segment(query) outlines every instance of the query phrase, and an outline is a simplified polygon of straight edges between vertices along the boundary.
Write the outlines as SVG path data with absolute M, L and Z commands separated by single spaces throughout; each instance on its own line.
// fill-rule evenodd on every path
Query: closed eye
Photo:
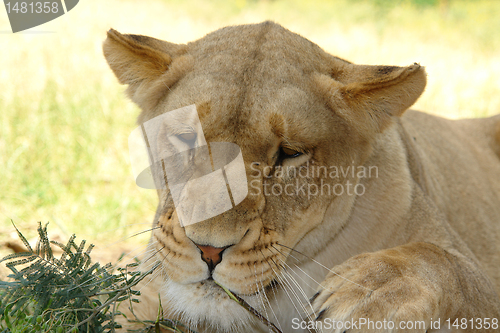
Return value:
M 286 147 L 280 147 L 280 155 L 281 159 L 294 158 L 298 157 L 304 154 L 302 152 Z
M 186 133 L 178 134 L 177 137 L 182 141 L 189 144 L 190 145 L 192 145 L 196 139 L 196 133 L 190 132 L 191 133 Z

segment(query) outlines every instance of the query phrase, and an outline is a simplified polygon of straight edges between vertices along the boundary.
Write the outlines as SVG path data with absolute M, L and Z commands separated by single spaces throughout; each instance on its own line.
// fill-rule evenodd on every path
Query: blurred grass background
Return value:
M 51 222 L 50 231 L 55 230 L 65 237 L 72 233 L 103 246 L 150 227 L 157 201 L 155 191 L 137 188 L 131 175 L 128 159 L 127 137 L 134 128 L 138 110 L 123 94 L 125 87 L 119 85 L 103 59 L 101 48 L 107 30 L 112 27 L 122 32 L 148 35 L 178 43 L 186 43 L 222 26 L 273 20 L 315 42 L 331 53 L 357 63 L 372 64 L 407 65 L 418 62 L 427 67 L 428 83 L 426 92 L 413 108 L 452 118 L 479 117 L 500 113 L 500 1 L 492 0 L 250 0 L 142 0 L 82 0 L 71 12 L 53 21 L 23 33 L 11 34 L 5 10 L 0 12 L 0 243 L 10 236 L 12 219 L 27 236 L 35 235 L 36 221 Z M 146 242 L 146 235 L 134 237 L 135 241 Z

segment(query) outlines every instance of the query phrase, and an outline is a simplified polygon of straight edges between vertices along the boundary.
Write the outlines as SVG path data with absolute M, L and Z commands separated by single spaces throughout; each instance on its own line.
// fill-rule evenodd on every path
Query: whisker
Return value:
M 293 284 L 296 288 L 298 290 L 298 294 L 292 286 L 291 285 L 291 289 L 300 305 L 304 314 L 308 312 L 306 310 L 306 306 L 311 306 L 309 302 L 308 303 L 308 298 L 302 288 L 297 282 L 294 277 L 290 275 L 287 271 L 284 271 L 284 274 L 287 274 L 282 276 L 285 278 L 289 278 L 286 281 L 291 280 Z M 300 294 L 302 295 L 303 299 L 302 301 L 300 298 Z
M 278 275 L 279 273 L 275 271 L 275 270 L 269 262 L 268 260 L 263 253 L 262 250 L 260 250 L 261 254 L 262 254 L 265 261 L 267 265 L 268 265 L 275 275 Z M 271 289 L 273 293 L 274 299 L 277 299 L 277 293 L 276 295 L 277 287 L 275 286 L 271 286 Z M 266 300 L 267 298 L 270 307 L 273 312 L 279 326 L 279 321 L 271 305 L 269 300 L 266 294 Z M 279 305 L 279 302 L 276 302 L 277 307 L 280 314 L 282 314 L 283 313 Z M 265 295 L 265 290 L 264 293 Z
M 286 272 L 292 280 L 298 290 L 302 295 L 306 301 L 306 305 L 310 307 L 314 315 L 315 313 L 311 303 L 309 302 L 309 298 L 306 294 L 302 287 L 297 283 L 296 279 L 287 272 Z M 317 289 L 315 288 L 314 288 L 298 274 L 283 260 L 279 258 L 278 258 L 283 264 L 284 265 L 289 268 L 289 271 L 293 272 L 300 279 L 310 288 L 313 290 Z M 295 266 L 300 269 L 296 264 Z M 315 280 L 311 278 L 312 280 L 316 282 Z M 304 274 L 308 275 L 310 277 L 307 273 Z M 269 249 L 269 251 L 273 252 Z
M 111 229 L 106 228 L 106 232 L 105 230 L 104 233 L 109 233 L 117 231 L 122 229 L 131 227 L 135 226 L 144 225 L 151 225 L 151 222 L 139 222 L 135 223 L 132 223 L 118 226 L 114 228 L 109 228 Z
M 141 291 L 145 288 L 154 280 L 160 275 L 162 274 L 163 270 L 156 270 L 156 268 L 148 282 L 143 285 L 140 290 Z M 149 258 L 144 261 L 145 262 L 146 262 L 153 258 L 153 256 L 154 256 L 165 248 L 165 246 L 164 246 L 152 254 Z M 170 253 L 170 251 L 163 257 L 166 262 L 167 262 L 167 266 L 164 267 L 166 268 L 171 263 L 169 262 L 171 261 L 167 260 L 168 256 Z
M 311 258 L 304 254 L 294 249 L 284 245 L 277 243 L 276 244 L 286 248 L 290 250 L 300 254 L 304 256 L 315 263 L 326 269 L 337 276 L 362 288 L 371 292 L 373 292 L 373 290 L 357 283 L 349 279 L 342 276 L 336 272 L 324 265 L 319 262 L 313 258 Z
M 285 292 L 291 303 L 297 312 L 298 313 L 300 314 L 301 313 L 297 307 L 295 303 L 290 295 L 287 290 L 287 286 L 289 288 L 292 293 L 294 293 L 294 297 L 301 303 L 297 296 L 294 292 L 293 290 L 285 279 L 284 276 L 280 276 L 280 274 L 276 274 L 276 276 L 283 286 L 283 291 Z M 272 258 L 269 258 L 275 265 L 281 273 L 282 267 L 277 264 Z
M 273 315 L 280 330 L 281 331 L 283 331 L 278 318 L 272 307 L 270 302 L 266 294 L 265 288 L 261 279 L 260 281 L 262 293 L 259 293 L 261 298 L 265 298 L 269 308 Z M 275 272 L 272 266 L 267 262 L 267 258 L 263 255 L 262 250 L 260 250 L 261 254 L 262 254 L 264 259 L 269 266 L 273 272 Z M 267 318 L 270 318 L 267 312 L 265 303 L 262 301 L 264 309 L 266 313 Z M 263 267 L 262 270 L 261 274 L 263 277 Z
M 306 312 L 304 307 L 303 302 L 301 302 L 299 295 L 296 293 L 293 287 L 290 283 L 286 277 L 287 277 L 292 280 L 293 283 L 302 295 L 307 302 L 308 298 L 302 288 L 296 281 L 293 276 L 292 276 L 288 273 L 286 267 L 284 266 L 280 266 L 284 268 L 284 270 L 282 270 L 282 276 L 286 281 L 287 282 L 291 292 L 293 293 L 295 297 L 299 302 L 300 306 L 302 307 L 304 312 Z M 283 263 L 290 268 L 284 261 L 278 258 Z M 268 250 L 272 253 L 273 253 L 270 249 Z M 274 261 L 271 257 L 270 259 L 274 262 Z
M 90 278 L 82 282 L 78 285 L 69 290 L 72 290 L 77 288 L 81 285 L 82 285 L 93 282 L 94 280 L 99 279 L 99 276 L 91 276 Z M 101 283 L 107 280 L 107 279 L 111 279 L 115 277 L 110 273 L 117 267 L 114 266 L 112 266 L 105 270 L 106 274 L 107 273 L 112 275 L 106 279 L 102 281 L 97 282 L 100 283 Z M 129 265 L 128 263 L 125 267 L 125 268 L 127 272 L 126 274 L 128 274 L 128 269 Z M 153 269 L 156 270 L 156 267 Z
M 259 291 L 256 293 L 262 306 L 262 310 L 263 310 L 265 314 L 265 318 L 269 318 L 270 319 L 268 311 L 267 313 L 267 308 L 264 302 L 262 293 L 263 294 L 265 295 L 265 290 L 261 288 L 262 292 L 259 292 Z M 260 288 L 259 283 L 259 279 L 257 278 L 257 274 L 256 265 L 254 262 L 254 267 L 255 275 L 254 273 L 255 279 L 255 284 L 258 291 Z M 269 332 L 273 333 L 272 332 L 272 329 L 269 327 L 268 326 Z M 262 269 L 261 274 L 263 277 L 263 271 Z M 261 284 L 263 288 L 262 282 L 261 280 Z M 278 328 L 281 330 L 281 327 Z
M 304 274 L 313 281 L 319 286 L 322 287 L 320 282 L 319 282 L 301 268 L 301 267 L 294 263 L 293 265 Z M 303 282 L 307 284 L 307 286 L 314 290 L 316 289 L 309 284 L 287 264 L 286 263 L 286 262 L 281 259 L 280 259 L 285 265 L 289 267 L 291 271 L 295 273 Z M 286 257 L 280 250 L 273 246 L 272 247 L 286 258 Z M 296 259 L 293 255 L 289 255 L 293 258 Z M 272 252 L 270 249 L 269 250 Z
M 71 290 L 75 289 L 82 285 L 84 285 L 88 283 L 92 283 L 95 280 L 100 278 L 100 274 L 99 276 L 91 276 L 86 280 L 82 282 L 78 285 L 69 290 Z M 103 272 L 110 274 L 110 276 L 108 278 L 98 282 L 99 283 L 105 282 L 106 280 L 115 278 L 111 272 L 116 269 L 116 265 L 112 265 Z M 127 263 L 126 268 L 129 264 L 131 263 Z M 128 259 L 129 261 L 132 259 Z M 83 252 L 78 252 L 81 253 Z
M 116 244 L 115 243 L 129 239 L 148 232 L 151 232 L 157 229 L 162 228 L 158 226 L 147 229 L 139 232 L 123 238 L 120 240 L 110 245 Z

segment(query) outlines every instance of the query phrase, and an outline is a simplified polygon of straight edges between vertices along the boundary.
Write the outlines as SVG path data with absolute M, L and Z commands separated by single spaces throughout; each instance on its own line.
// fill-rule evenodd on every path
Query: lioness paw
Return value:
M 431 321 L 436 318 L 439 302 L 439 292 L 435 286 L 424 280 L 414 271 L 415 267 L 405 258 L 388 250 L 379 252 L 359 255 L 332 269 L 311 300 L 314 311 L 310 318 L 315 321 L 318 331 L 325 332 L 427 332 L 431 327 Z

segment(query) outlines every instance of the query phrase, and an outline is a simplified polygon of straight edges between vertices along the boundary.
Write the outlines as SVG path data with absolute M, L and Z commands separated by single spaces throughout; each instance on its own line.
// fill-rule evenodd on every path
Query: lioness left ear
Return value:
M 192 58 L 187 54 L 187 45 L 171 43 L 150 37 L 138 35 L 122 34 L 111 28 L 107 34 L 107 38 L 103 44 L 103 52 L 107 61 L 120 83 L 128 85 L 127 92 L 130 98 L 142 108 L 147 110 L 153 108 L 170 87 L 178 81 L 192 66 Z
M 366 66 L 344 63 L 334 71 L 335 75 L 316 74 L 315 80 L 327 102 L 334 112 L 367 134 L 375 132 L 382 132 L 391 122 L 393 116 L 400 116 L 417 100 L 424 90 L 426 83 L 426 74 L 424 68 L 417 64 L 406 67 L 384 66 Z

